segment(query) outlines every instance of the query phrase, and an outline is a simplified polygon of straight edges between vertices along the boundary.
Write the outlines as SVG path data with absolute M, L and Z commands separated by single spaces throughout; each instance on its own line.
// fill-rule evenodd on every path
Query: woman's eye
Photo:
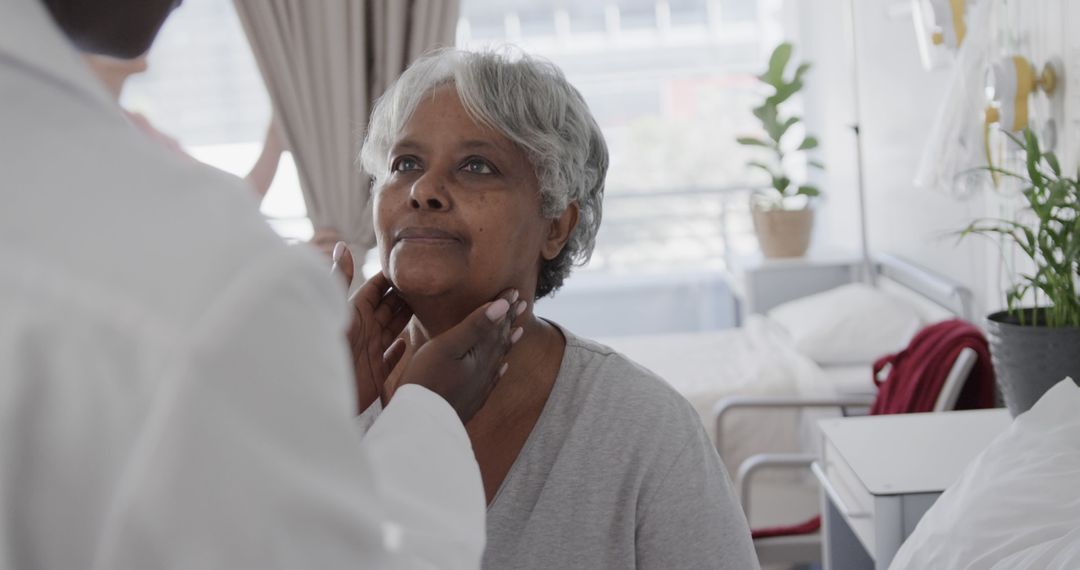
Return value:
M 495 172 L 489 163 L 480 159 L 469 159 L 464 165 L 464 170 L 472 174 L 492 174 Z
M 418 170 L 419 168 L 419 164 L 417 160 L 411 157 L 406 156 L 397 159 L 392 165 L 391 170 L 395 172 L 400 172 Z

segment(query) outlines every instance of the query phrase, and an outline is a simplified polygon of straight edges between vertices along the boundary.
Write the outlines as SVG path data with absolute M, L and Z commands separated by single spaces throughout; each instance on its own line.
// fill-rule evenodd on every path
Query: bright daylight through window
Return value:
M 722 264 L 727 255 L 755 247 L 748 210 L 747 150 L 735 143 L 737 135 L 759 131 L 750 110 L 756 102 L 756 79 L 770 47 L 782 35 L 778 2 L 763 0 L 462 0 L 459 45 L 472 50 L 508 42 L 556 62 L 584 95 L 606 135 L 612 157 L 606 190 L 604 216 L 591 268 L 636 271 L 669 267 L 673 264 Z
M 178 140 L 187 152 L 199 160 L 243 177 L 257 160 L 272 115 L 269 97 L 231 0 L 186 0 L 166 23 L 148 56 L 148 71 L 131 77 L 121 99 L 125 107 L 146 116 L 156 129 Z M 308 240 L 314 231 L 307 218 L 296 170 L 290 155 L 285 152 L 276 176 L 261 208 L 273 227 L 289 240 Z
M 754 248 L 748 210 L 747 150 L 735 143 L 736 136 L 759 130 L 750 111 L 757 95 L 755 78 L 770 48 L 782 35 L 778 0 L 461 0 L 458 45 L 469 50 L 510 43 L 556 62 L 585 96 L 605 133 L 612 154 L 602 228 L 590 270 L 645 271 L 679 265 L 721 266 L 728 255 Z M 165 27 L 149 58 L 149 70 L 131 79 L 122 99 L 126 107 L 145 115 L 154 126 L 179 141 L 194 157 L 238 175 L 244 175 L 258 156 L 271 114 L 268 97 L 233 6 L 228 0 L 187 0 Z M 262 208 L 276 229 L 286 238 L 301 240 L 311 237 L 294 165 L 287 154 Z

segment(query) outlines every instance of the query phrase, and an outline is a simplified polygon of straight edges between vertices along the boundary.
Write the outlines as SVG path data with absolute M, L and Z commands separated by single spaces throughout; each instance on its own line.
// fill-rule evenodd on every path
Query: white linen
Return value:
M 259 217 L 252 196 L 240 182 L 190 163 L 142 139 L 84 68 L 37 0 L 6 0 L 0 6 L 0 193 L 0 489 L 0 566 L 7 568 L 94 568 L 115 570 L 166 568 L 477 568 L 484 546 L 484 497 L 478 469 L 464 428 L 444 400 L 421 388 L 403 388 L 363 440 L 356 431 L 345 330 L 344 292 L 310 251 L 286 248 Z
M 901 299 L 860 283 L 853 283 L 782 304 L 769 311 L 768 316 L 788 331 L 797 350 L 822 365 L 870 363 L 881 356 L 902 350 L 923 324 L 917 309 Z
M 694 333 L 608 337 L 601 341 L 660 376 L 691 402 L 715 443 L 714 407 L 722 399 L 733 396 L 831 397 L 875 392 L 869 365 L 821 367 L 795 349 L 789 335 L 770 319 L 761 315 L 750 315 L 743 328 Z M 720 455 L 733 480 L 744 460 L 757 453 L 797 453 L 817 446 L 817 438 L 808 439 L 806 427 L 818 419 L 840 415 L 837 410 L 779 410 L 746 409 L 730 411 L 724 418 Z M 815 482 L 793 470 L 764 471 L 755 479 L 751 523 L 755 528 L 798 522 L 817 514 L 818 490 Z
M 767 318 L 752 314 L 743 328 L 707 332 L 606 338 L 600 341 L 657 374 L 688 399 L 700 416 L 711 438 L 715 439 L 714 406 L 723 398 L 736 395 L 783 396 L 835 394 L 821 368 L 795 350 L 786 334 Z M 721 456 L 732 476 L 743 460 L 755 453 L 772 452 L 793 452 L 799 450 L 798 413 L 791 410 L 732 411 L 723 424 Z
M 1009 429 L 994 440 L 964 471 L 960 478 L 941 495 L 900 549 L 889 568 L 896 570 L 934 568 L 965 570 L 1031 568 L 1069 570 L 1080 567 L 1080 495 L 1077 491 L 1080 473 L 1080 389 L 1070 378 L 1054 386 L 1027 412 L 1017 417 Z
M 825 384 L 838 395 L 845 396 L 867 395 L 876 397 L 877 387 L 873 380 L 873 367 L 869 364 L 857 364 L 855 365 L 839 365 L 821 367 L 827 380 Z

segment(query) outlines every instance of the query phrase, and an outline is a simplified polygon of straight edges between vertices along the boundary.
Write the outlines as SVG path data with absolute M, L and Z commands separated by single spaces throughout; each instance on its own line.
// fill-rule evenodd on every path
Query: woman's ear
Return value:
M 570 203 L 561 215 L 554 219 L 550 220 L 550 228 L 541 252 L 544 259 L 549 261 L 558 256 L 565 246 L 571 234 L 577 225 L 579 217 L 579 207 L 576 201 Z

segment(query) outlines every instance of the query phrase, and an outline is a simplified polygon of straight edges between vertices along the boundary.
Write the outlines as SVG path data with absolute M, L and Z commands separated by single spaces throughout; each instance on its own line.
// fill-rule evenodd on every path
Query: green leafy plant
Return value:
M 753 113 L 761 122 L 767 138 L 745 136 L 737 138 L 737 142 L 742 145 L 761 148 L 770 151 L 765 160 L 749 160 L 747 166 L 765 171 L 771 180 L 771 188 L 757 194 L 755 202 L 764 208 L 782 208 L 787 199 L 797 196 L 804 196 L 808 199 L 820 196 L 820 189 L 807 184 L 796 184 L 790 174 L 790 158 L 818 147 L 818 141 L 815 137 L 805 134 L 800 137 L 792 128 L 802 120 L 799 116 L 781 114 L 781 105 L 802 89 L 804 77 L 811 67 L 809 63 L 799 63 L 789 78 L 787 70 L 793 51 L 793 44 L 785 42 L 777 46 L 771 54 L 767 70 L 757 78 L 768 87 L 769 93 L 761 104 L 753 109 Z M 811 159 L 806 162 L 809 167 L 823 169 L 824 165 L 819 161 Z
M 1063 174 L 1059 161 L 1052 151 L 1043 152 L 1034 133 L 1028 128 L 1022 138 L 1006 133 L 1024 151 L 1026 172 L 1018 173 L 992 166 L 985 170 L 1021 181 L 1026 211 L 1035 216 L 1029 225 L 1017 220 L 990 218 L 976 220 L 959 233 L 961 238 L 974 234 L 1003 237 L 1005 242 L 1013 244 L 1031 261 L 1034 269 L 1031 273 L 1019 273 L 1006 293 L 1008 311 L 1020 324 L 1041 325 L 1053 327 L 1080 327 L 1080 298 L 1076 284 L 1080 278 L 1080 170 L 1074 178 Z M 1030 292 L 1038 309 L 1020 309 L 1020 304 Z

